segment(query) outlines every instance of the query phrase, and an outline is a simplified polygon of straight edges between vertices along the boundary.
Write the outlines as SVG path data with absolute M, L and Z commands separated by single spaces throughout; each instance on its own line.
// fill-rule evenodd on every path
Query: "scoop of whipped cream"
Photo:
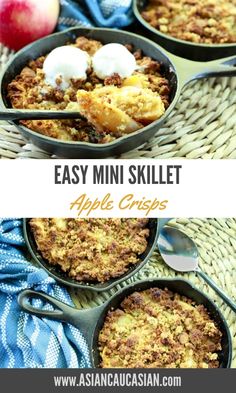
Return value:
M 71 79 L 81 79 L 85 80 L 87 76 L 86 72 L 91 62 L 91 59 L 87 52 L 75 47 L 67 45 L 69 46 L 64 46 L 58 47 L 51 51 L 46 58 L 43 65 L 43 70 L 45 74 L 45 79 L 46 83 L 53 87 L 58 87 L 57 81 L 59 77 L 62 80 L 59 86 L 63 91 L 69 87 Z
M 137 66 L 135 57 L 133 56 L 125 46 L 117 43 L 111 43 L 106 45 L 105 45 L 98 50 L 95 54 L 92 59 L 92 63 L 94 71 L 100 79 L 104 79 L 114 74 L 115 73 L 119 74 L 123 78 L 131 76 L 134 71 L 138 68 Z

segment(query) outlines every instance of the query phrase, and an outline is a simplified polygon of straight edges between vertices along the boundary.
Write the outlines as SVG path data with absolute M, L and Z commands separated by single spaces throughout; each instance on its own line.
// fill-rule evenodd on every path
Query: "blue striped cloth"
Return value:
M 63 30 L 69 27 L 78 26 L 84 26 L 88 27 L 91 26 L 108 27 L 121 28 L 127 26 L 132 23 L 133 19 L 132 8 L 131 6 L 132 0 L 64 0 L 60 0 L 61 8 L 58 24 L 58 30 Z
M 22 289 L 29 288 L 36 290 L 45 292 L 68 304 L 72 304 L 71 299 L 66 289 L 55 283 L 54 279 L 50 278 L 45 271 L 34 266 L 27 261 L 24 255 L 25 247 L 22 231 L 22 220 L 18 219 L 10 220 L 4 219 L 0 219 L 0 368 L 7 368 L 82 368 L 91 366 L 89 358 L 89 354 L 86 342 L 78 329 L 68 324 L 43 318 L 43 319 L 27 314 L 20 309 L 17 302 L 17 295 Z M 34 305 L 46 309 L 53 309 L 49 304 L 44 304 L 39 300 L 34 300 Z

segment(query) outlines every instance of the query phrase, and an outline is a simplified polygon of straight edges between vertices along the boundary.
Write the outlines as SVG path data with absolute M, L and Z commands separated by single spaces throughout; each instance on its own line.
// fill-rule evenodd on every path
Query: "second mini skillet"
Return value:
M 37 292 L 30 290 L 23 290 L 18 297 L 18 302 L 22 309 L 28 313 L 41 317 L 67 322 L 79 328 L 87 341 L 89 349 L 92 367 L 99 367 L 101 361 L 98 346 L 98 340 L 100 331 L 103 327 L 104 321 L 109 310 L 116 309 L 125 298 L 135 291 L 141 291 L 146 289 L 155 287 L 163 289 L 167 288 L 172 291 L 193 299 L 198 304 L 202 304 L 208 311 L 211 317 L 216 323 L 222 334 L 222 349 L 219 355 L 220 368 L 230 368 L 232 356 L 232 345 L 230 332 L 226 322 L 220 311 L 212 301 L 204 294 L 187 281 L 180 279 L 155 279 L 151 280 L 146 280 L 134 283 L 124 288 L 118 292 L 105 303 L 98 307 L 90 309 L 78 310 L 65 304 L 54 298 L 41 292 Z M 40 309 L 32 304 L 33 299 L 39 299 L 54 306 L 54 311 Z
M 143 33 L 146 37 L 147 36 L 155 42 L 162 46 L 167 50 L 177 55 L 191 60 L 200 61 L 207 61 L 216 59 L 236 54 L 236 43 L 214 44 L 210 44 L 196 43 L 184 40 L 178 39 L 170 35 L 165 34 L 160 31 L 156 29 L 143 18 L 142 13 L 148 3 L 148 0 L 133 0 L 133 10 L 136 17 L 141 24 L 145 29 Z
M 130 277 L 138 271 L 142 267 L 147 263 L 155 248 L 157 244 L 157 240 L 162 228 L 170 219 L 149 219 L 148 226 L 150 233 L 148 239 L 148 244 L 146 249 L 144 253 L 139 256 L 139 262 L 136 264 L 131 266 L 126 273 L 119 277 L 111 279 L 108 281 L 103 283 L 91 282 L 85 282 L 77 281 L 69 277 L 58 267 L 50 264 L 42 257 L 40 253 L 37 249 L 36 243 L 29 224 L 29 218 L 23 220 L 23 231 L 26 244 L 29 251 L 34 261 L 44 269 L 51 276 L 63 284 L 66 285 L 82 289 L 88 289 L 99 292 L 107 290 Z
M 216 76 L 232 75 L 236 75 L 236 68 L 233 66 L 236 62 L 236 57 L 201 63 L 189 61 L 173 55 L 169 53 L 153 42 L 141 36 L 124 31 L 120 31 L 112 29 L 96 28 L 72 28 L 65 31 L 48 36 L 37 41 L 27 46 L 16 54 L 6 67 L 5 71 L 0 79 L 0 106 L 4 109 L 11 107 L 7 97 L 7 86 L 21 71 L 28 62 L 48 53 L 56 47 L 61 46 L 73 41 L 79 36 L 85 36 L 92 39 L 99 40 L 105 44 L 113 42 L 124 44 L 128 43 L 133 45 L 135 49 L 141 49 L 145 54 L 162 63 L 163 70 L 170 83 L 171 91 L 171 103 L 169 107 L 161 118 L 140 130 L 117 139 L 112 142 L 103 144 L 96 144 L 85 142 L 71 142 L 58 140 L 35 132 L 17 122 L 13 122 L 22 134 L 34 144 L 40 148 L 56 155 L 67 158 L 103 158 L 121 154 L 142 145 L 158 132 L 158 130 L 170 114 L 179 98 L 182 87 L 188 82 L 194 79 Z

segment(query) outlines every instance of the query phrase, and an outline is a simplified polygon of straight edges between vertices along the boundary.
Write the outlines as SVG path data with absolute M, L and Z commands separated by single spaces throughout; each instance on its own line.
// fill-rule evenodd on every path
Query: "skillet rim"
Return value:
M 215 50 L 215 49 L 234 48 L 236 49 L 236 43 L 216 44 L 195 43 L 193 42 L 181 39 L 178 39 L 170 35 L 163 33 L 157 29 L 156 29 L 147 22 L 142 16 L 139 10 L 139 3 L 143 0 L 133 0 L 133 10 L 135 17 L 139 20 L 142 25 L 156 35 L 174 42 L 175 44 L 175 42 L 179 44 L 187 44 L 196 48 L 203 49 L 207 49 L 211 50 L 211 48 Z
M 105 303 L 103 308 L 96 323 L 91 339 L 91 343 L 90 354 L 92 362 L 93 367 L 98 367 L 94 361 L 94 347 L 96 346 L 97 351 L 99 354 L 98 346 L 96 343 L 100 330 L 98 327 L 101 322 L 102 317 L 102 326 L 109 310 L 113 308 L 112 304 L 115 299 L 120 297 L 123 293 L 128 292 L 134 288 L 134 291 L 124 295 L 123 299 L 130 294 L 136 291 L 142 291 L 149 288 L 156 286 L 158 287 L 158 282 L 168 282 L 175 283 L 180 286 L 183 284 L 193 291 L 198 295 L 202 296 L 211 306 L 217 314 L 220 320 L 220 323 L 224 326 L 224 330 L 226 334 L 227 343 L 228 347 L 228 355 L 226 361 L 226 367 L 218 367 L 221 368 L 231 368 L 232 360 L 232 338 L 229 326 L 219 307 L 214 302 L 206 293 L 196 287 L 191 281 L 178 276 L 173 278 L 169 277 L 151 278 L 136 281 L 118 290 L 115 294 L 111 296 L 109 300 Z M 219 324 L 216 320 L 215 316 L 212 316 L 213 312 L 210 312 L 208 308 L 202 303 L 198 303 L 203 305 L 208 311 L 212 319 L 219 325 Z M 139 285 L 143 285 L 144 284 L 145 288 L 138 289 Z M 186 297 L 191 298 L 191 296 L 187 295 L 181 295 Z M 169 289 L 167 283 L 166 287 Z M 180 293 L 177 290 L 176 293 Z M 123 300 L 119 300 L 119 304 L 120 302 Z M 186 288 L 183 290 L 186 291 Z
M 7 100 L 5 89 L 3 87 L 3 81 L 9 69 L 16 60 L 21 57 L 21 55 L 33 47 L 37 47 L 38 43 L 41 43 L 50 37 L 56 37 L 66 35 L 74 32 L 78 32 L 82 30 L 88 33 L 95 31 L 100 31 L 104 33 L 109 32 L 114 32 L 124 36 L 137 38 L 144 42 L 151 47 L 153 47 L 161 53 L 161 55 L 165 57 L 169 64 L 169 73 L 174 73 L 176 81 L 176 85 L 174 95 L 170 104 L 163 116 L 148 125 L 141 128 L 141 129 L 126 135 L 120 137 L 111 142 L 99 144 L 89 142 L 73 141 L 65 141 L 51 137 L 46 136 L 38 132 L 32 130 L 20 124 L 16 121 L 9 121 L 9 123 L 13 124 L 28 136 L 32 135 L 33 138 L 39 138 L 41 142 L 50 143 L 59 147 L 71 148 L 72 147 L 90 151 L 95 150 L 102 150 L 106 151 L 110 149 L 118 147 L 122 143 L 128 144 L 130 139 L 133 139 L 147 132 L 152 128 L 156 128 L 156 132 L 169 115 L 174 108 L 178 100 L 181 87 L 180 84 L 180 79 L 175 65 L 166 52 L 165 49 L 153 41 L 141 35 L 123 30 L 116 29 L 95 27 L 91 28 L 87 27 L 72 27 L 65 30 L 48 35 L 27 45 L 17 52 L 7 63 L 0 76 L 0 94 L 0 106 L 4 109 L 9 109 L 10 107 L 5 104 Z M 173 87 L 172 83 L 171 87 Z
M 157 246 L 157 241 L 159 234 L 159 218 L 149 218 L 153 223 L 155 227 L 155 235 L 152 244 L 148 238 L 148 243 L 147 248 L 150 243 L 150 249 L 147 253 L 146 257 L 142 260 L 137 263 L 137 266 L 131 266 L 128 271 L 121 276 L 117 278 L 110 279 L 107 283 L 98 283 L 92 284 L 88 282 L 82 283 L 78 281 L 68 278 L 61 277 L 56 274 L 52 271 L 50 269 L 50 266 L 45 259 L 46 258 L 41 257 L 42 261 L 38 258 L 36 246 L 32 246 L 31 241 L 31 237 L 33 238 L 33 242 L 35 242 L 33 235 L 30 229 L 28 221 L 31 219 L 29 218 L 23 218 L 23 234 L 27 249 L 36 264 L 46 271 L 49 275 L 57 281 L 69 287 L 76 288 L 85 289 L 90 290 L 94 292 L 103 292 L 109 290 L 118 284 L 130 278 L 135 274 L 143 267 L 147 264 L 154 251 Z M 59 270 L 58 274 L 61 275 L 64 273 Z M 95 285 L 101 285 L 100 287 Z M 112 282 L 109 284 L 110 280 Z M 47 264 L 49 265 L 47 268 Z M 53 269 L 52 265 L 51 269 Z

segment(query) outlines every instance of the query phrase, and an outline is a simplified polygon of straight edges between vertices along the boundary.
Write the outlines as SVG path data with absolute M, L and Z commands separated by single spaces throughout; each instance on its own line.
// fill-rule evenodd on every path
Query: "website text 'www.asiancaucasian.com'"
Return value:
M 119 373 L 115 372 L 109 373 L 90 373 L 81 373 L 75 376 L 54 376 L 53 378 L 54 386 L 57 387 L 112 387 L 182 387 L 182 380 L 180 376 L 163 376 L 158 373 Z

